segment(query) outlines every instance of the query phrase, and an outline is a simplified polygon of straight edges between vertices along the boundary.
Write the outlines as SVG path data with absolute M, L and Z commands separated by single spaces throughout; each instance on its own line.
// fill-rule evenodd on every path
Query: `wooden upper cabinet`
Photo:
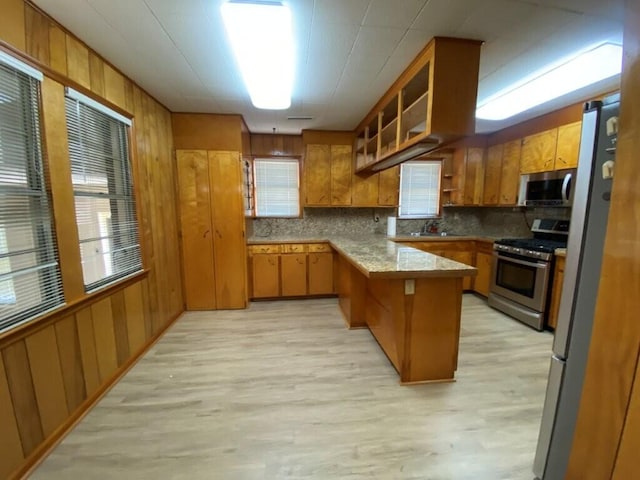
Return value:
M 352 184 L 352 147 L 349 145 L 330 145 L 330 198 L 330 204 L 334 206 L 348 206 L 352 204 L 351 188 Z
M 503 145 L 501 180 L 500 184 L 499 205 L 516 205 L 518 200 L 517 196 L 519 188 L 520 174 L 521 144 L 521 140 L 514 140 Z
M 331 145 L 323 145 L 309 144 L 306 148 L 306 153 L 304 166 L 305 205 L 314 206 L 329 206 L 331 203 L 331 174 L 332 170 L 331 159 Z
M 379 178 L 378 197 L 378 204 L 381 206 L 398 206 L 399 198 L 400 166 L 396 166 L 385 170 L 377 174 Z
M 556 128 L 525 137 L 522 141 L 522 146 L 520 172 L 524 174 L 534 173 L 554 170 L 558 129 Z
M 462 137 L 475 134 L 475 114 L 481 41 L 453 38 L 435 37 L 425 47 L 388 90 L 356 128 L 356 171 L 369 173 L 392 167 L 402 162 L 402 158 L 392 156 L 420 143 L 441 147 Z
M 456 148 L 449 160 L 451 163 L 450 172 L 452 176 L 451 185 L 452 189 L 449 198 L 449 205 L 462 205 L 465 203 L 466 165 L 466 149 L 460 148 Z
M 582 122 L 578 121 L 570 124 L 563 125 L 558 127 L 557 142 L 554 169 L 557 170 L 572 168 L 576 168 L 578 164 L 578 160 Z
M 488 147 L 487 154 L 487 158 L 485 168 L 485 172 L 483 196 L 483 205 L 495 205 L 499 204 L 499 200 L 501 180 L 502 165 L 503 157 L 503 144 Z
M 466 149 L 465 170 L 464 205 L 481 205 L 483 197 L 484 169 L 484 164 L 483 160 L 484 154 L 484 148 L 474 148 Z

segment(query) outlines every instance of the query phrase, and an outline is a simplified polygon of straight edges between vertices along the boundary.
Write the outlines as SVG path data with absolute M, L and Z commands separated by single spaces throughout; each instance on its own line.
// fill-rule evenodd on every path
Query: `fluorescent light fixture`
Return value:
M 489 98 L 476 111 L 476 118 L 491 120 L 502 120 L 554 99 L 571 92 L 621 73 L 622 51 L 622 46 L 610 43 L 605 43 L 581 53 L 558 65 L 554 65 L 537 73 L 530 79 L 518 85 L 510 87 Z
M 248 1 L 234 0 L 221 5 L 222 15 L 232 47 L 253 105 L 261 109 L 286 109 L 290 107 L 294 72 L 294 52 L 291 15 L 289 8 L 279 2 Z

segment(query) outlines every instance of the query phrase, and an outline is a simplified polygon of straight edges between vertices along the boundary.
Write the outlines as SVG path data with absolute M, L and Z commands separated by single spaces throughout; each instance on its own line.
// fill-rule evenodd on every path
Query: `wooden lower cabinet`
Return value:
M 549 313 L 547 323 L 548 327 L 555 329 L 557 325 L 558 314 L 562 292 L 562 287 L 564 275 L 565 261 L 565 257 L 556 257 L 554 271 L 551 296 L 551 301 L 549 309 Z
M 476 267 L 478 271 L 477 275 L 474 280 L 474 291 L 486 297 L 488 296 L 491 279 L 493 256 L 494 255 L 482 252 L 476 252 Z
M 252 290 L 251 299 L 270 298 L 310 296 L 335 294 L 334 277 L 334 254 L 330 244 L 284 244 L 282 245 L 253 245 L 248 247 L 249 255 L 248 260 L 250 268 Z
M 471 240 L 464 240 L 462 241 L 436 241 L 409 242 L 405 245 L 430 253 L 468 265 L 474 265 L 474 242 Z M 463 277 L 463 290 L 472 290 L 472 277 Z
M 452 260 L 468 265 L 473 265 L 473 251 L 452 251 L 450 252 L 444 252 L 443 256 Z M 462 285 L 463 291 L 470 290 L 472 289 L 472 277 L 468 276 L 463 278 Z
M 280 267 L 279 263 L 280 257 L 278 253 L 274 254 L 252 254 L 251 259 L 252 285 L 253 289 L 252 298 L 268 298 L 280 296 Z
M 307 294 L 307 254 L 303 253 L 296 253 L 294 254 L 283 254 L 280 258 L 280 276 L 281 296 L 285 297 L 294 296 L 303 296 Z

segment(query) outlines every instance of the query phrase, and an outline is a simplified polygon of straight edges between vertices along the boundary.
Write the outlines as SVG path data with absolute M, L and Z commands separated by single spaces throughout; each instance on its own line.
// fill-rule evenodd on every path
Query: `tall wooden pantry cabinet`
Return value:
M 183 270 L 186 306 L 187 310 L 238 309 L 247 307 L 247 280 L 245 246 L 245 228 L 242 191 L 241 153 L 232 151 L 176 150 L 177 163 Z

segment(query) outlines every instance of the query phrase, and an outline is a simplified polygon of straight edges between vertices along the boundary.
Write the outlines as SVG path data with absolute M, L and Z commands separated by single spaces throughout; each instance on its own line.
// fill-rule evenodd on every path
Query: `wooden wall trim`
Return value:
M 0 334 L 0 350 L 13 343 L 36 333 L 40 330 L 46 328 L 64 317 L 74 314 L 92 304 L 108 297 L 119 291 L 145 279 L 149 274 L 150 270 L 144 270 L 134 274 L 122 280 L 67 304 L 32 321 L 31 321 Z
M 355 131 L 335 131 L 313 130 L 303 130 L 302 133 L 303 145 L 314 144 L 337 145 L 353 145 L 355 138 Z
M 89 397 L 57 428 L 28 456 L 22 466 L 9 476 L 9 480 L 27 479 L 33 472 L 74 428 L 98 403 L 135 365 L 162 337 L 171 326 L 181 317 L 184 311 L 173 317 L 148 341 L 136 352 L 114 373 L 100 386 L 96 392 Z

